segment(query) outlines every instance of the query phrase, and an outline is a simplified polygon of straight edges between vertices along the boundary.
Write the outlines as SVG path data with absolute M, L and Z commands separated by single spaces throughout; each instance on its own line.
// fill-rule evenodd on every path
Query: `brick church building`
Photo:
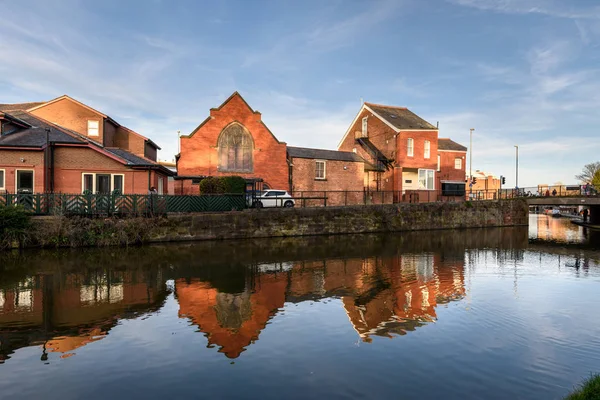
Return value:
M 235 92 L 219 107 L 211 109 L 208 117 L 188 135 L 180 137 L 180 152 L 177 156 L 177 175 L 174 187 L 175 194 L 199 194 L 199 180 L 209 176 L 239 175 L 247 179 L 261 179 L 266 188 L 286 190 L 296 196 L 312 192 L 331 192 L 329 204 L 358 203 L 363 202 L 363 193 L 381 193 L 380 202 L 407 201 L 407 194 L 418 201 L 434 201 L 442 196 L 459 198 L 464 195 L 466 147 L 447 139 L 438 138 L 438 129 L 405 108 L 365 103 L 343 137 L 337 150 L 330 150 L 292 147 L 280 141 L 262 120 L 261 113 L 252 109 L 239 93 Z M 333 199 L 336 191 L 352 192 L 357 195 L 348 197 Z

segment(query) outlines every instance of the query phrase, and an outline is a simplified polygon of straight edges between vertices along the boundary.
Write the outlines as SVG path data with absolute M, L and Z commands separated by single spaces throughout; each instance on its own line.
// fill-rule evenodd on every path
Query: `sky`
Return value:
M 600 142 L 597 131 L 600 121 L 600 0 L 225 0 L 213 1 L 155 0 L 99 1 L 57 0 L 0 0 L 0 55 L 0 103 L 43 101 L 67 94 L 111 116 L 116 121 L 156 141 L 162 148 L 158 158 L 171 161 L 178 150 L 177 130 L 186 136 L 232 93 L 237 90 L 261 116 L 278 139 L 294 146 L 335 149 L 364 101 L 407 107 L 430 123 L 439 123 L 439 135 L 469 146 L 469 129 L 473 127 L 473 169 L 506 176 L 507 186 L 515 186 L 516 144 L 519 148 L 519 187 L 532 186 L 542 183 L 573 183 L 585 163 L 600 161 Z

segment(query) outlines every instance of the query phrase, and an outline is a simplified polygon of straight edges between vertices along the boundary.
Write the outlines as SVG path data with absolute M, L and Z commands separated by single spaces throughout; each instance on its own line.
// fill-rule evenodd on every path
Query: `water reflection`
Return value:
M 256 341 L 285 305 L 333 298 L 338 299 L 352 327 L 363 342 L 372 342 L 376 336 L 390 338 L 408 333 L 437 320 L 439 307 L 464 299 L 468 294 L 467 276 L 475 271 L 477 265 L 493 263 L 502 266 L 500 273 L 512 277 L 516 294 L 520 272 L 517 267 L 527 254 L 540 253 L 539 265 L 545 265 L 547 253 L 557 254 L 559 267 L 572 268 L 584 274 L 597 265 L 594 253 L 575 253 L 570 249 L 529 245 L 527 228 L 473 230 L 466 233 L 445 232 L 270 240 L 255 241 L 199 243 L 182 246 L 154 246 L 138 249 L 35 252 L 3 256 L 0 279 L 0 363 L 21 347 L 40 346 L 40 359 L 45 360 L 52 351 L 68 358 L 80 348 L 103 339 L 121 320 L 132 318 L 161 309 L 171 292 L 178 305 L 177 315 L 206 336 L 209 347 L 215 347 L 228 358 L 236 359 Z

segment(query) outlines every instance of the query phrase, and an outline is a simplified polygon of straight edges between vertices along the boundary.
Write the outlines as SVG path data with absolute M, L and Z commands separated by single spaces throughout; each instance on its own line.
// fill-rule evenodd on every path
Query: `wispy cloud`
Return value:
M 600 6 L 584 6 L 573 4 L 575 2 L 570 1 L 552 0 L 446 0 L 451 3 L 483 10 L 511 14 L 539 14 L 562 18 L 577 19 L 600 19 Z

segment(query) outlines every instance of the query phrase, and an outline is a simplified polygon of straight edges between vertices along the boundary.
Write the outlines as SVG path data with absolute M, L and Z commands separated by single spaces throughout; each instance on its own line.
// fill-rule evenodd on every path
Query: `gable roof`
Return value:
M 29 103 L 24 103 L 4 104 L 0 104 L 0 111 L 24 111 L 40 105 L 45 104 L 45 102 L 27 102 Z
M 49 141 L 56 143 L 73 144 L 86 144 L 87 142 L 83 139 L 54 124 L 48 122 L 25 111 L 15 111 L 10 114 L 6 114 L 25 122 L 30 127 L 11 133 L 0 135 L 0 146 L 20 147 L 43 148 L 46 144 L 46 129 L 49 129 L 48 137 Z
M 219 111 L 229 102 L 235 97 L 239 97 L 252 113 L 257 114 L 262 114 L 258 111 L 255 111 L 246 101 L 241 95 L 238 91 L 234 91 L 221 105 L 216 108 L 211 108 L 210 111 Z M 199 124 L 189 135 L 180 135 L 179 138 L 190 138 L 201 128 L 209 121 L 213 118 L 210 114 L 206 119 Z M 277 143 L 283 144 L 285 142 L 280 142 L 277 138 L 261 119 L 260 122 L 264 127 L 271 135 Z
M 448 138 L 439 138 L 438 141 L 438 150 L 447 151 L 449 151 L 466 152 L 468 148 L 455 142 Z
M 405 107 L 401 107 L 384 105 L 364 102 L 365 106 L 375 114 L 398 130 L 404 130 L 408 129 L 415 130 L 437 130 L 438 128 L 421 118 Z
M 341 147 L 364 110 L 367 110 L 383 122 L 397 133 L 403 130 L 438 130 L 438 128 L 419 117 L 405 107 L 401 107 L 389 106 L 365 102 L 361 107 L 359 111 L 338 144 L 338 148 Z
M 103 149 L 125 160 L 128 165 L 147 166 L 154 166 L 159 164 L 150 160 L 136 155 L 126 150 L 119 148 L 113 148 L 107 147 Z
M 293 147 L 287 146 L 287 152 L 290 158 L 295 158 L 316 159 L 336 161 L 359 162 L 364 162 L 363 158 L 352 152 L 307 148 Z

